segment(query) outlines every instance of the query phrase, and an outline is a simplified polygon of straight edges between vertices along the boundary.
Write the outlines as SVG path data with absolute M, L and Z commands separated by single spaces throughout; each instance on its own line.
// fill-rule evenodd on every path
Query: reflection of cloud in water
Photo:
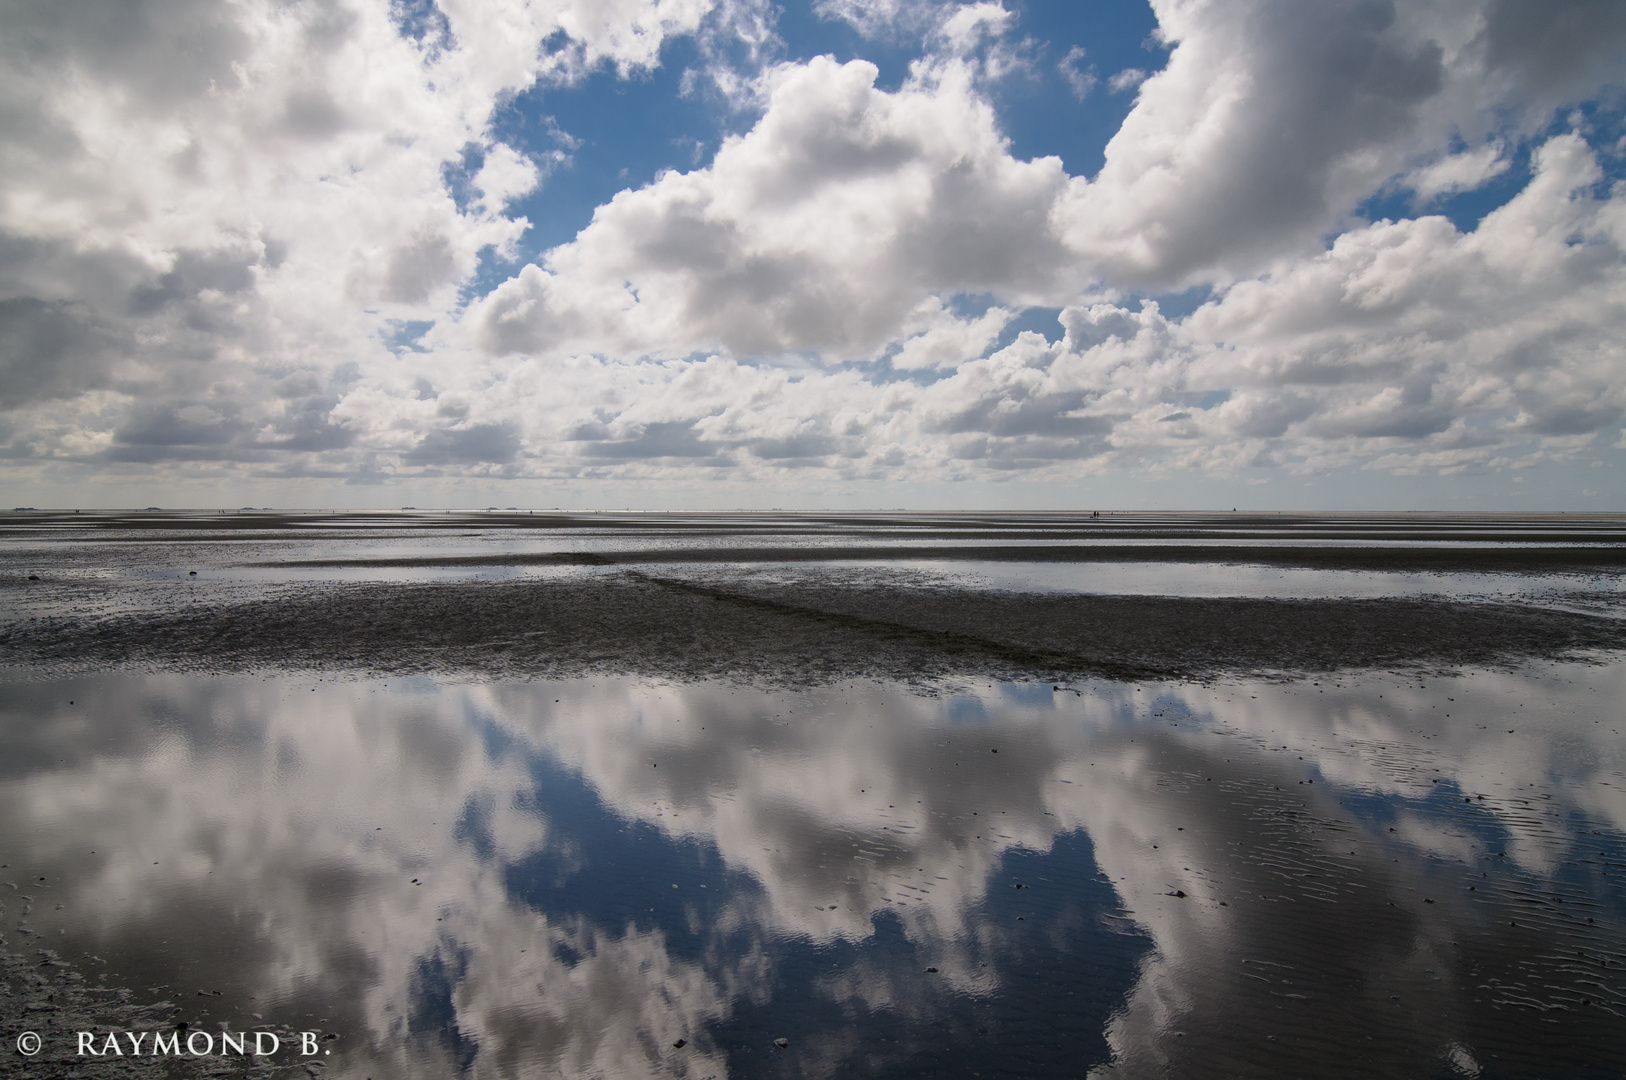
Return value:
M 1581 858 L 1579 832 L 1607 832 L 1618 861 L 1622 818 L 1602 805 L 1626 778 L 1626 750 L 1616 732 L 1623 670 L 1567 667 L 1546 678 L 1488 674 L 1430 681 L 1426 690 L 1404 680 L 1373 678 L 1286 685 L 1166 688 L 1154 706 L 1169 727 L 1136 739 L 1141 759 L 1158 761 L 1150 777 L 1119 767 L 1106 820 L 1087 821 L 1101 865 L 1157 946 L 1124 1011 L 1112 1021 L 1117 1073 L 1223 1074 L 1262 1060 L 1320 1075 L 1406 1074 L 1431 1058 L 1443 1072 L 1456 1035 L 1519 1075 L 1535 1061 L 1557 1068 L 1619 1059 L 1626 992 L 1618 975 L 1599 977 L 1599 954 L 1621 956 L 1619 894 L 1591 924 L 1609 882 L 1582 873 L 1553 880 L 1561 865 Z M 1576 965 L 1576 945 L 1593 959 Z
M 943 701 L 864 684 L 800 695 L 623 684 L 592 695 L 536 731 L 549 750 L 585 776 L 617 814 L 651 823 L 668 835 L 712 842 L 731 866 L 746 868 L 763 885 L 766 902 L 757 913 L 770 931 L 820 940 L 868 937 L 876 913 L 893 909 L 913 935 L 947 941 L 962 935 L 967 911 L 981 900 L 990 874 L 1010 848 L 1048 850 L 1058 826 L 1043 806 L 1043 780 L 1054 764 L 1054 733 L 1039 724 L 1012 724 L 1010 712 L 1030 713 L 992 693 L 985 699 L 968 692 L 952 700 L 960 715 L 946 719 Z M 1046 688 L 1043 714 L 1052 715 Z M 997 729 L 989 710 L 1002 712 Z
M 1578 1061 L 1616 1060 L 1626 999 L 1618 974 L 1574 964 L 1574 952 L 1620 955 L 1622 911 L 1576 855 L 1579 834 L 1620 855 L 1623 824 L 1622 668 L 1567 668 L 1419 682 L 1398 677 L 1210 687 L 969 687 L 939 698 L 863 683 L 798 694 L 610 680 L 452 687 L 157 677 L 9 686 L 8 733 L 31 715 L 0 789 L 6 843 L 65 880 L 65 927 L 90 950 L 159 971 L 183 931 L 198 951 L 195 981 L 256 997 L 254 1011 L 322 1009 L 330 1029 L 365 1036 L 391 1075 L 436 1074 L 471 1058 L 479 1075 L 549 1072 L 622 1076 L 751 1072 L 721 1044 L 775 1011 L 793 984 L 838 1008 L 803 1069 L 833 1075 L 866 1052 L 850 1028 L 868 1014 L 924 1022 L 1019 994 L 1030 977 L 1108 960 L 1078 946 L 1085 929 L 1117 935 L 1141 967 L 1099 1014 L 1120 1073 L 1324 1067 L 1330 1047 L 1371 1048 L 1346 1066 L 1356 1076 L 1466 1050 L 1514 1061 L 1534 1007 Z M 1118 895 L 1046 908 L 1100 872 Z
M 70 884 L 62 917 L 88 951 L 176 982 L 176 999 L 186 1005 L 195 988 L 227 987 L 241 1011 L 227 1016 L 242 1024 L 249 1009 L 299 1023 L 319 1008 L 329 1029 L 369 1040 L 392 1075 L 440 1075 L 470 1047 L 481 1047 L 482 1068 L 622 1076 L 663 1075 L 661 1035 L 699 1031 L 727 1007 L 699 965 L 667 957 L 659 932 L 604 933 L 577 920 L 553 921 L 513 904 L 503 885 L 500 861 L 482 858 L 455 837 L 453 826 L 471 803 L 488 805 L 499 858 L 513 858 L 546 841 L 546 823 L 516 808 L 515 793 L 530 786 L 523 762 L 488 758 L 477 728 L 466 722 L 479 694 L 428 688 L 420 695 L 374 694 L 368 686 L 324 684 L 314 695 L 304 682 L 165 678 L 94 681 L 48 691 L 105 724 L 49 726 L 31 747 L 68 760 L 0 787 L 8 849 L 28 835 L 33 859 Z M 14 701 L 47 688 L 13 686 L 13 719 L 60 705 Z M 702 1046 L 689 1048 L 688 1061 L 698 1068 L 712 1055 Z M 172 958 L 184 955 L 197 970 L 174 972 Z

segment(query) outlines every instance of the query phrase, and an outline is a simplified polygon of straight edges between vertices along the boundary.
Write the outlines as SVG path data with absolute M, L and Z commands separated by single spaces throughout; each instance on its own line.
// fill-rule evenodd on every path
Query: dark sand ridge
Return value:
M 611 671 L 681 679 L 719 677 L 792 686 L 863 677 L 921 680 L 960 676 L 1053 680 L 1089 676 L 1140 679 L 1373 668 L 1436 670 L 1626 648 L 1626 620 L 1511 605 L 1400 598 L 1303 600 L 1030 594 L 956 589 L 812 575 L 790 582 L 758 581 L 732 574 L 674 579 L 629 569 L 558 580 L 428 583 L 320 583 L 244 601 L 206 602 L 110 616 L 48 616 L 0 628 L 0 659 L 5 663 L 104 667 L 129 664 L 204 670 L 287 668 L 510 677 L 559 677 Z
M 1255 565 L 1330 570 L 1526 573 L 1626 569 L 1626 545 L 1586 547 L 1395 547 L 1136 544 L 961 546 L 934 543 L 912 546 L 849 545 L 810 547 L 757 547 L 649 549 L 608 552 L 501 552 L 492 554 L 271 560 L 247 565 L 282 568 L 448 568 L 738 563 L 945 561 L 983 560 L 1000 562 L 1093 563 L 1153 562 L 1190 564 Z

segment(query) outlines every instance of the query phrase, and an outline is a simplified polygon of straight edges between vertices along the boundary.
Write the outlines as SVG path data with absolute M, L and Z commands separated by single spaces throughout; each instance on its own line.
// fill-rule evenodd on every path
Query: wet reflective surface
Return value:
M 125 673 L 51 680 L 12 670 L 0 695 L 0 935 L 13 955 L 48 953 L 89 982 L 124 988 L 194 1026 L 279 1024 L 336 1033 L 325 1071 L 334 1076 L 1599 1076 L 1626 1068 L 1626 665 L 1548 664 L 1450 677 L 1326 676 L 1294 682 L 953 684 L 930 694 L 867 680 L 795 692 L 617 678 L 485 683 Z
M 1583 598 L 1594 608 L 1619 607 L 1626 580 L 1626 516 L 1606 514 L 1156 514 L 631 513 L 532 511 L 263 512 L 243 511 L 0 511 L 0 586 L 9 604 L 45 611 L 70 603 L 90 604 L 137 601 L 139 586 L 169 586 L 146 600 L 170 602 L 176 581 L 214 600 L 317 581 L 444 581 L 592 574 L 605 566 L 728 568 L 825 565 L 952 585 L 1011 590 L 1195 596 L 1447 596 L 1504 600 L 1511 596 Z
M 789 583 L 841 571 L 864 571 L 870 580 L 892 580 L 927 587 L 1037 593 L 1079 593 L 1121 596 L 1167 596 L 1221 598 L 1317 598 L 1423 597 L 1544 607 L 1626 618 L 1626 576 L 1614 571 L 1547 573 L 1396 572 L 1316 569 L 1219 563 L 1101 562 L 1056 563 L 1052 562 L 896 559 L 879 568 L 872 563 L 836 560 L 813 564 L 730 567 L 733 580 L 777 580 Z M 682 570 L 661 569 L 666 575 L 683 576 Z M 687 574 L 702 581 L 718 575 Z

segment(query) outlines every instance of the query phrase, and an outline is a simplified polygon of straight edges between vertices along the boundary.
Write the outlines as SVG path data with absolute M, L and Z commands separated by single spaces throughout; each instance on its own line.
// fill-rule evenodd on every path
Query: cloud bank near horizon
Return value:
M 0 56 L 5 81 L 0 218 L 0 478 L 21 492 L 45 485 L 351 484 L 702 485 L 745 494 L 803 484 L 1072 483 L 1094 478 L 1431 475 L 1601 466 L 1595 485 L 1616 496 L 1626 414 L 1626 11 L 1597 0 L 1415 3 L 1158 0 L 1138 66 L 1110 70 L 1093 30 L 1049 25 L 1044 12 L 989 1 L 823 0 L 795 17 L 757 0 L 145 2 L 62 6 L 12 0 Z M 553 104 L 644 92 L 669 76 L 690 121 L 672 122 L 659 167 L 582 206 L 565 197 L 591 154 L 648 161 L 651 141 L 615 120 L 561 128 Z M 1062 136 L 1115 108 L 1123 115 L 1091 176 L 1015 145 L 1013 124 Z M 821 49 L 815 33 L 844 35 L 851 56 Z M 710 143 L 684 127 L 698 114 L 713 124 Z

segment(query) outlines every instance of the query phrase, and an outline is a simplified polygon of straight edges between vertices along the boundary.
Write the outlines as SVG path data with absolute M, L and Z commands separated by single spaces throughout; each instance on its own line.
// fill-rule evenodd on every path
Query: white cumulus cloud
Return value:
M 770 8 L 753 0 L 554 0 L 424 3 L 149 0 L 87 7 L 12 1 L 1 41 L 0 476 L 21 493 L 75 483 L 393 482 L 418 477 L 769 483 L 785 469 L 874 484 L 1244 469 L 1450 471 L 1572 460 L 1614 446 L 1623 413 L 1621 229 L 1615 97 L 1626 18 L 1592 2 L 1156 0 L 1165 65 L 1146 75 L 1095 176 L 1068 176 L 1059 157 L 1017 157 L 1000 121 L 1006 75 L 1039 72 L 1021 8 L 997 3 L 827 0 L 816 13 L 917 55 L 900 84 L 883 86 L 869 61 L 783 60 Z M 515 205 L 548 210 L 550 186 L 596 136 L 574 127 L 539 150 L 492 129 L 496 111 L 526 91 L 547 94 L 595 72 L 641 79 L 676 36 L 695 41 L 695 67 L 681 84 L 731 118 L 711 161 L 619 192 L 568 242 L 534 253 Z M 1451 196 L 1518 173 L 1523 191 L 1469 232 L 1426 212 Z M 1088 108 L 1096 72 L 1077 45 L 1048 77 Z M 1413 217 L 1369 223 L 1369 203 L 1401 192 L 1414 196 Z M 1063 313 L 1049 336 L 1004 333 L 1033 307 Z M 1133 300 L 1189 288 L 1207 301 L 1194 310 Z

